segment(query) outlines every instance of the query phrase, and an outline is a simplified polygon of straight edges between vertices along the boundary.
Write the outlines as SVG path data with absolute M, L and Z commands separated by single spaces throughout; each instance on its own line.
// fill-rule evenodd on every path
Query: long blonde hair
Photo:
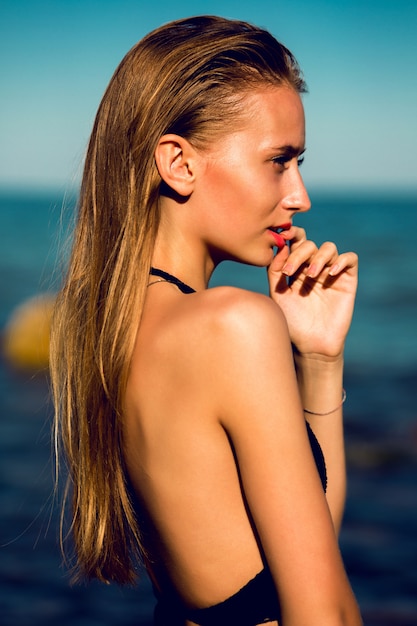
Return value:
M 201 149 L 221 133 L 229 130 L 241 113 L 241 96 L 257 86 L 288 84 L 300 93 L 306 89 L 297 65 L 291 53 L 267 32 L 246 23 L 216 17 L 202 16 L 170 23 L 152 32 L 132 48 L 115 71 L 98 110 L 88 148 L 79 199 L 78 214 L 68 272 L 57 301 L 51 339 L 51 372 L 56 413 L 55 428 L 57 450 L 62 440 L 68 471 L 68 479 L 65 500 L 70 493 L 72 498 L 70 533 L 73 537 L 78 575 L 123 583 L 135 580 L 135 560 L 143 551 L 137 520 L 130 496 L 123 454 L 123 400 L 135 338 L 142 310 L 159 219 L 159 196 L 164 190 L 153 157 L 159 138 L 167 133 L 179 134 Z

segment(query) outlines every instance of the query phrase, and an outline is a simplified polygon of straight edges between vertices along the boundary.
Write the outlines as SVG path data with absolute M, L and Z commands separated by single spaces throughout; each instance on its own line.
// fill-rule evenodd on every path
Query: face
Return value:
M 248 96 L 245 105 L 245 120 L 238 131 L 227 134 L 204 152 L 194 198 L 199 207 L 198 216 L 200 232 L 204 232 L 206 242 L 216 261 L 228 258 L 256 265 L 268 265 L 272 260 L 275 246 L 283 246 L 283 238 L 278 235 L 281 229 L 288 231 L 284 237 L 291 239 L 290 229 L 294 214 L 310 209 L 310 202 L 299 171 L 305 146 L 305 127 L 303 106 L 299 95 L 291 87 L 267 88 Z

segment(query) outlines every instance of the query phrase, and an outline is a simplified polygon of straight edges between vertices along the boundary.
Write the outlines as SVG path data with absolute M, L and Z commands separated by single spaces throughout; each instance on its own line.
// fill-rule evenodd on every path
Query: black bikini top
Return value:
M 175 595 L 168 597 L 159 597 L 156 591 L 157 603 L 154 614 L 154 626 L 183 626 L 186 619 L 200 626 L 252 626 L 276 620 L 280 622 L 281 618 L 279 603 L 273 580 L 269 570 L 263 569 L 239 591 L 221 603 L 203 609 L 188 609 L 183 606 Z

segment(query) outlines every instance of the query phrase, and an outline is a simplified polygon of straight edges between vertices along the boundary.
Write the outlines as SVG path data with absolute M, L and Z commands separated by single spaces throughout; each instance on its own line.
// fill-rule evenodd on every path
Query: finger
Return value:
M 290 276 L 297 271 L 304 265 L 309 263 L 318 250 L 316 244 L 310 240 L 304 240 L 297 246 L 290 245 L 290 253 L 286 262 L 281 271 L 288 276 Z
M 299 226 L 293 226 L 288 230 L 284 230 L 281 234 L 282 239 L 286 241 L 287 245 L 282 246 L 282 248 L 279 248 L 272 262 L 268 268 L 268 272 L 280 272 L 290 253 L 290 249 L 294 250 L 303 243 L 307 239 L 305 230 Z
M 283 231 L 281 234 L 282 238 L 286 240 L 288 245 L 279 248 L 272 262 L 268 268 L 268 274 L 270 275 L 281 271 L 289 255 L 291 250 L 295 249 L 304 242 L 306 241 L 306 231 L 302 228 L 293 226 L 289 231 Z
M 281 234 L 289 243 L 291 251 L 297 249 L 303 242 L 307 241 L 307 238 L 305 229 L 296 226 L 292 226 L 292 228 L 288 231 L 283 231 Z
M 356 274 L 358 270 L 358 255 L 353 252 L 347 252 L 339 255 L 338 257 L 332 265 L 329 270 L 329 276 L 336 276 L 343 272 L 347 270 L 351 270 L 351 272 Z
M 307 275 L 312 278 L 316 277 L 326 268 L 335 267 L 339 254 L 336 245 L 332 242 L 324 242 L 309 261 L 309 265 L 306 270 Z

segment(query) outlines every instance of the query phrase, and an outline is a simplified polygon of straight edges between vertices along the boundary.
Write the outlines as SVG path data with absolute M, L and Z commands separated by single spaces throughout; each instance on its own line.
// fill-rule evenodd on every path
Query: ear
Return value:
M 162 179 L 171 189 L 181 196 L 190 196 L 193 190 L 195 178 L 196 152 L 189 142 L 182 137 L 174 134 L 168 134 L 161 137 L 158 143 L 155 153 L 155 160 L 157 168 Z

